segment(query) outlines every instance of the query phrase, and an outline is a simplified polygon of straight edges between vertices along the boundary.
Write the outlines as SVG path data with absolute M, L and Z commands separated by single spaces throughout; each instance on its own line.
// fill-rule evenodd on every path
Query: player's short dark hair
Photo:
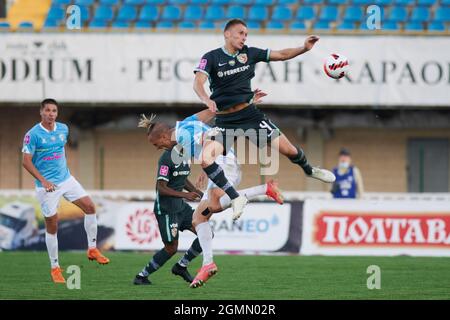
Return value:
M 351 156 L 351 153 L 349 149 L 345 148 L 341 148 L 340 153 L 339 151 L 339 156 Z
M 45 98 L 47 99 L 42 100 L 40 104 L 40 108 L 41 110 L 46 106 L 44 105 L 51 104 L 56 105 L 59 109 L 59 105 L 55 99 L 49 98 Z
M 244 26 L 247 27 L 247 25 L 243 20 L 239 19 L 235 18 L 237 19 L 232 19 L 227 22 L 224 28 L 224 32 L 231 28 L 232 26 L 237 25 L 239 24 Z

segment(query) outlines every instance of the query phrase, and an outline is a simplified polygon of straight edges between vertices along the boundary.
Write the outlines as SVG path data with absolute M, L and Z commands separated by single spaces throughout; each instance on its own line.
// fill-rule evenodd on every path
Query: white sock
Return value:
M 197 237 L 198 237 L 203 254 L 203 266 L 213 262 L 212 241 L 212 230 L 210 225 L 209 222 L 204 222 L 196 226 Z
M 50 234 L 46 232 L 45 234 L 45 238 L 46 244 L 47 249 L 52 268 L 59 267 L 58 252 L 58 244 L 57 233 L 53 234 Z
M 85 214 L 84 225 L 87 234 L 88 246 L 89 248 L 93 248 L 96 247 L 97 229 L 97 221 L 96 214 Z
M 264 185 L 260 185 L 241 190 L 237 190 L 240 195 L 244 195 L 250 200 L 255 197 L 261 195 L 265 195 L 267 188 L 267 184 L 262 184 Z M 219 199 L 222 209 L 224 210 L 230 207 L 231 203 L 231 199 L 228 195 L 224 195 Z

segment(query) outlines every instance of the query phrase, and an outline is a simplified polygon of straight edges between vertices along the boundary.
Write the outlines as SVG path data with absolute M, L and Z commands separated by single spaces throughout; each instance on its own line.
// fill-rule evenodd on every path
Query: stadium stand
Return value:
M 14 30 L 23 22 L 31 22 L 35 30 L 54 28 L 62 28 L 65 24 L 65 20 L 67 7 L 73 4 L 78 5 L 81 11 L 81 23 L 84 28 L 106 28 L 165 29 L 169 28 L 182 29 L 221 29 L 227 20 L 233 18 L 245 19 L 250 29 L 285 30 L 324 30 L 328 32 L 352 31 L 365 32 L 369 29 L 366 24 L 368 5 L 375 4 L 380 7 L 382 15 L 381 26 L 383 31 L 405 32 L 409 31 L 420 32 L 441 33 L 450 31 L 450 0 L 280 0 L 44 0 L 40 1 L 24 0 L 16 0 L 7 17 L 0 26 L 1 30 Z

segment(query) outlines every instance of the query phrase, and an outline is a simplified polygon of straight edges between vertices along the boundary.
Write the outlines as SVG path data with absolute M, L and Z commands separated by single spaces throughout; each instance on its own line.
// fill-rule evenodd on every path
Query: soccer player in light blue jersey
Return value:
M 88 246 L 87 257 L 91 260 L 95 260 L 101 264 L 109 264 L 109 259 L 102 255 L 96 246 L 97 230 L 97 221 L 94 203 L 80 184 L 71 174 L 68 167 L 64 148 L 68 138 L 69 130 L 67 125 L 56 121 L 58 114 L 58 103 L 53 99 L 46 99 L 41 102 L 40 112 L 41 122 L 37 124 L 26 133 L 23 143 L 23 166 L 35 179 L 35 186 L 37 198 L 40 203 L 43 216 L 44 215 L 46 228 L 45 239 L 51 265 L 51 272 L 52 280 L 56 283 L 66 283 L 59 264 L 58 255 L 58 242 L 57 237 L 58 221 L 57 208 L 62 197 L 76 205 L 85 213 L 84 225 L 87 234 Z

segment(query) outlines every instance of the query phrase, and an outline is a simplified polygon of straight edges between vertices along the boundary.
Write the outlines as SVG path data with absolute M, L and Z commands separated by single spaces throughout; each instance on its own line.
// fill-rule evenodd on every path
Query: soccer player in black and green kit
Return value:
M 158 166 L 156 190 L 157 194 L 154 206 L 154 212 L 157 219 L 160 232 L 164 247 L 156 253 L 142 271 L 135 276 L 134 284 L 139 285 L 151 284 L 148 276 L 157 270 L 162 266 L 177 252 L 178 246 L 178 237 L 179 231 L 189 230 L 195 233 L 195 230 L 192 225 L 192 218 L 194 210 L 185 200 L 193 201 L 201 199 L 203 193 L 194 186 L 188 179 L 190 172 L 190 167 L 188 163 L 184 162 L 176 164 L 171 157 L 172 148 L 176 152 L 180 152 L 175 142 L 170 142 L 171 145 L 168 145 L 159 160 Z M 187 267 L 191 260 L 203 252 L 197 237 L 193 242 L 191 246 L 184 255 L 172 268 L 172 273 L 181 276 L 186 282 L 192 282 L 193 278 L 188 271 Z M 182 192 L 185 188 L 188 192 Z
M 311 166 L 308 162 L 302 148 L 294 146 L 263 112 L 258 109 L 253 102 L 254 94 L 251 87 L 251 81 L 255 74 L 255 64 L 259 62 L 282 61 L 291 59 L 309 51 L 319 39 L 317 36 L 310 36 L 306 38 L 303 46 L 279 50 L 261 49 L 254 47 L 249 47 L 245 45 L 248 33 L 247 27 L 244 21 L 238 19 L 234 19 L 227 22 L 224 29 L 225 46 L 210 51 L 203 55 L 198 66 L 195 70 L 194 90 L 201 100 L 208 108 L 212 112 L 216 113 L 215 122 L 216 128 L 222 134 L 216 138 L 221 143 L 221 148 L 215 147 L 209 162 L 213 162 L 214 157 L 221 152 L 226 153 L 232 145 L 236 137 L 243 134 L 258 146 L 263 147 L 267 145 L 289 158 L 291 162 L 300 166 L 307 176 L 328 183 L 334 182 L 335 176 L 331 171 Z M 212 95 L 208 95 L 204 87 L 208 79 Z M 244 132 L 251 132 L 247 137 Z

